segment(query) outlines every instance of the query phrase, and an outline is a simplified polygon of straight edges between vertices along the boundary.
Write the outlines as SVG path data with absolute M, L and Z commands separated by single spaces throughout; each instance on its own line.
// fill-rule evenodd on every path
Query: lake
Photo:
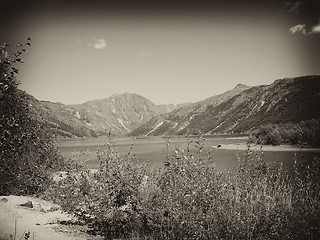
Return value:
M 111 141 L 114 149 L 118 152 L 120 156 L 125 157 L 130 150 L 131 145 L 134 145 L 131 153 L 136 155 L 136 160 L 132 160 L 134 164 L 143 163 L 148 163 L 148 167 L 154 169 L 163 167 L 166 160 L 166 153 L 167 151 L 166 142 L 169 141 L 169 155 L 173 154 L 175 147 L 186 149 L 188 142 L 193 141 L 190 145 L 191 151 L 196 151 L 195 142 L 199 137 L 190 137 L 189 141 L 186 137 L 181 136 L 159 137 L 147 136 L 149 137 L 111 137 Z M 200 142 L 204 148 L 204 152 L 207 152 L 210 147 L 210 154 L 212 157 L 212 161 L 219 170 L 230 169 L 239 163 L 239 158 L 244 158 L 246 151 L 243 149 L 239 150 L 235 149 L 224 149 L 223 147 L 227 145 L 242 145 L 247 143 L 247 136 L 231 135 L 218 136 L 205 136 Z M 103 150 L 107 141 L 106 137 L 100 138 L 75 139 L 67 140 L 59 140 L 58 146 L 63 156 L 70 157 L 81 152 L 87 152 L 87 156 L 81 158 L 86 161 L 90 169 L 98 169 L 98 163 L 96 155 L 98 149 Z M 277 161 L 282 163 L 285 167 L 290 169 L 295 160 L 300 160 L 302 157 L 308 161 L 316 157 L 320 158 L 320 153 L 319 149 L 308 151 L 302 151 L 293 147 L 293 149 L 284 151 L 271 150 L 263 151 L 263 157 L 268 164 Z M 253 154 L 259 153 L 259 150 L 254 150 Z M 221 147 L 217 148 L 219 144 Z

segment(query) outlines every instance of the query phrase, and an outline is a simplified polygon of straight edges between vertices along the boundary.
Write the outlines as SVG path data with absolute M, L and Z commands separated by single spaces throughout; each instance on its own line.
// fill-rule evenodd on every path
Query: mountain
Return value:
M 229 99 L 245 90 L 249 89 L 250 87 L 242 84 L 238 84 L 235 88 L 224 93 L 210 97 L 201 101 L 194 103 L 190 103 L 179 106 L 171 112 L 166 114 L 161 114 L 155 117 L 143 125 L 131 132 L 129 135 L 135 136 L 140 135 L 171 135 L 178 134 L 189 125 L 190 121 L 197 116 L 202 114 L 206 111 L 209 106 L 214 107 Z
M 156 105 L 147 99 L 137 94 L 123 93 L 125 94 L 117 94 L 104 99 L 88 101 L 82 104 L 74 105 L 65 105 L 61 103 L 54 103 L 46 101 L 39 101 L 31 96 L 28 97 L 33 115 L 41 121 L 46 128 L 58 135 L 66 137 L 85 137 L 105 135 L 110 131 L 112 134 L 119 135 L 127 134 L 152 118 L 158 114 L 171 111 L 176 107 L 173 105 Z
M 233 89 L 220 95 L 215 96 L 196 103 L 187 105 L 172 111 L 172 112 L 156 116 L 149 121 L 133 131 L 128 135 L 161 135 L 184 134 L 197 134 L 201 133 L 210 134 L 239 133 L 246 133 L 264 124 L 270 123 L 277 124 L 292 122 L 297 123 L 304 120 L 320 118 L 320 112 L 318 109 L 320 105 L 320 76 L 304 76 L 304 77 L 280 79 L 269 85 L 250 87 L 240 84 Z

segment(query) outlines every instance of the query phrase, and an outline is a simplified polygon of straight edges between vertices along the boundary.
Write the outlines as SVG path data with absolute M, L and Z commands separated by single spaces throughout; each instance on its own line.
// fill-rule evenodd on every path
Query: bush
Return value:
M 190 141 L 187 149 L 174 148 L 173 152 L 168 150 L 164 169 L 157 171 L 146 171 L 144 166 L 134 168 L 130 163 L 130 153 L 128 158 L 121 158 L 113 151 L 111 142 L 106 145 L 106 150 L 97 152 L 101 164 L 98 172 L 86 171 L 70 173 L 68 177 L 56 184 L 45 193 L 46 198 L 52 199 L 62 205 L 64 209 L 77 215 L 83 223 L 89 224 L 94 232 L 104 235 L 105 239 L 122 238 L 165 239 L 317 239 L 320 235 L 320 228 L 318 224 L 320 217 L 320 189 L 319 178 L 320 164 L 316 158 L 312 165 L 303 162 L 295 165 L 295 170 L 290 176 L 279 164 L 267 165 L 263 159 L 261 152 L 253 153 L 248 146 L 247 156 L 243 159 L 239 159 L 240 165 L 228 172 L 217 171 L 212 161 L 210 152 L 205 152 L 200 141 Z
M 255 136 L 258 144 L 277 145 L 281 144 L 283 142 L 279 129 L 269 124 L 270 125 L 261 126 Z
M 32 194 L 43 190 L 49 182 L 51 172 L 60 167 L 62 163 L 62 159 L 50 135 L 44 130 L 42 126 L 30 113 L 30 107 L 25 93 L 18 89 L 19 82 L 17 78 L 18 70 L 15 65 L 24 61 L 20 58 L 22 53 L 27 51 L 24 47 L 30 45 L 31 37 L 25 45 L 19 44 L 12 60 L 8 55 L 6 51 L 8 45 L 4 44 L 1 48 L 0 73 L 0 126 L 1 130 L 0 139 L 0 195 L 17 194 Z
M 292 123 L 280 124 L 282 125 L 276 124 L 272 124 L 264 125 L 253 131 L 251 135 L 251 141 L 258 144 L 277 145 L 283 144 L 300 145 L 306 145 L 314 147 L 320 147 L 320 119 L 312 119 L 310 120 L 302 121 L 297 124 Z
M 68 212 L 73 213 L 92 227 L 94 232 L 102 234 L 109 238 L 116 236 L 126 236 L 132 234 L 139 223 L 138 207 L 139 197 L 139 187 L 143 181 L 145 174 L 144 168 L 133 168 L 132 164 L 128 161 L 131 157 L 129 153 L 128 159 L 120 158 L 118 154 L 113 151 L 111 142 L 108 142 L 105 150 L 96 152 L 100 163 L 100 167 L 98 171 L 84 170 L 68 172 L 66 178 L 58 182 L 53 182 L 51 186 L 43 196 L 47 199 L 52 200 L 61 205 L 64 210 Z

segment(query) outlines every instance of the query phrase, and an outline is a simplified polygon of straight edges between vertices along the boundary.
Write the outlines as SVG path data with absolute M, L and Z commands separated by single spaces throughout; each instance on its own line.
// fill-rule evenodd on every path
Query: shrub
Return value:
M 251 135 L 251 141 L 259 144 L 278 145 L 282 144 L 301 145 L 307 145 L 315 147 L 320 147 L 320 123 L 319 119 L 312 119 L 310 120 L 302 121 L 299 123 L 273 124 L 264 125 L 259 127 L 258 129 L 253 131 Z
M 31 37 L 25 45 L 18 44 L 16 53 L 14 53 L 14 58 L 10 58 L 7 53 L 6 49 L 8 45 L 4 44 L 1 48 L 0 73 L 0 126 L 1 130 L 0 139 L 0 195 L 15 194 L 32 194 L 43 190 L 49 181 L 51 171 L 60 167 L 62 160 L 51 136 L 44 130 L 42 126 L 30 113 L 30 107 L 25 93 L 18 89 L 19 82 L 17 78 L 18 70 L 15 65 L 24 61 L 20 58 L 22 53 L 27 51 L 24 47 L 30 45 Z
M 110 140 L 106 145 L 106 149 L 97 151 L 97 156 L 100 163 L 100 167 L 98 171 L 93 171 L 86 169 L 78 171 L 70 171 L 65 179 L 56 183 L 54 182 L 44 195 L 46 199 L 52 200 L 61 205 L 65 211 L 73 213 L 83 221 L 90 225 L 95 233 L 99 233 L 105 235 L 107 239 L 117 236 L 126 236 L 132 234 L 136 229 L 139 223 L 138 206 L 140 186 L 145 175 L 145 171 L 143 167 L 139 168 L 134 168 L 130 162 L 130 158 L 134 157 L 129 154 L 127 159 L 120 158 L 118 154 L 113 149 Z
M 168 142 L 165 166 L 160 170 L 148 171 L 142 166 L 135 168 L 130 163 L 130 153 L 128 158 L 120 158 L 118 154 L 113 151 L 111 141 L 106 146 L 106 150 L 98 152 L 98 158 L 101 164 L 98 172 L 84 171 L 76 173 L 70 173 L 68 178 L 56 184 L 46 193 L 46 197 L 54 200 L 66 210 L 77 215 L 83 222 L 89 224 L 94 232 L 104 235 L 105 239 L 120 238 L 165 239 L 317 239 L 320 235 L 320 228 L 318 224 L 320 217 L 320 190 L 319 177 L 320 165 L 317 158 L 313 163 L 302 162 L 296 163 L 294 172 L 290 175 L 284 170 L 280 164 L 268 165 L 264 162 L 262 152 L 252 152 L 249 145 L 246 158 L 239 159 L 239 166 L 227 172 L 217 170 L 212 161 L 210 151 L 205 151 L 200 140 L 194 142 L 190 140 L 187 148 L 182 150 L 178 147 L 170 148 Z

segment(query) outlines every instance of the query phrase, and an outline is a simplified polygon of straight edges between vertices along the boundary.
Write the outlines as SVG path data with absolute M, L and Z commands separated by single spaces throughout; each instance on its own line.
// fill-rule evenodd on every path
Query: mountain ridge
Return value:
M 106 98 L 87 101 L 81 104 L 71 104 L 55 103 L 48 101 L 40 101 L 32 96 L 27 94 L 32 113 L 47 130 L 61 137 L 95 137 L 107 135 L 110 131 L 113 135 L 122 135 L 135 136 L 200 134 L 248 133 L 266 123 L 278 124 L 290 122 L 298 123 L 308 119 L 319 119 L 320 115 L 316 109 L 320 103 L 320 76 L 314 75 L 294 78 L 287 78 L 275 80 L 271 85 L 250 86 L 238 84 L 230 90 L 220 94 L 209 97 L 194 103 L 156 105 L 146 98 L 135 93 L 114 94 Z
M 60 102 L 40 101 L 27 93 L 33 114 L 43 125 L 49 131 L 60 137 L 96 137 L 106 135 L 110 132 L 115 135 L 126 135 L 146 122 L 156 116 L 168 113 L 178 108 L 184 109 L 195 103 L 169 104 L 165 104 L 157 105 L 141 95 L 134 93 L 126 92 L 121 94 L 114 94 L 105 98 L 90 100 L 80 104 L 64 104 Z M 215 95 L 202 101 L 207 104 L 210 99 L 215 98 Z
M 125 93 L 123 94 L 115 94 L 106 98 L 87 101 L 81 104 L 74 104 L 66 105 L 62 103 L 55 103 L 48 101 L 40 101 L 29 95 L 29 101 L 32 106 L 31 109 L 35 117 L 38 118 L 47 129 L 59 136 L 68 137 L 94 137 L 106 135 L 110 132 L 115 135 L 123 135 L 133 130 L 159 113 L 168 112 L 176 107 L 173 105 L 156 105 L 149 100 L 137 94 Z
M 263 124 L 272 123 L 299 122 L 307 119 L 320 118 L 319 111 L 316 110 L 320 103 L 320 76 L 315 75 L 293 78 L 288 78 L 276 80 L 271 85 L 263 85 L 245 88 L 238 93 L 226 91 L 223 100 L 216 96 L 211 97 L 212 104 L 204 104 L 207 99 L 194 104 L 186 111 L 182 111 L 178 109 L 170 113 L 157 116 L 133 131 L 129 134 L 130 136 L 143 135 L 172 135 L 195 134 L 203 133 L 208 134 L 247 133 Z M 237 85 L 233 90 L 237 89 Z

